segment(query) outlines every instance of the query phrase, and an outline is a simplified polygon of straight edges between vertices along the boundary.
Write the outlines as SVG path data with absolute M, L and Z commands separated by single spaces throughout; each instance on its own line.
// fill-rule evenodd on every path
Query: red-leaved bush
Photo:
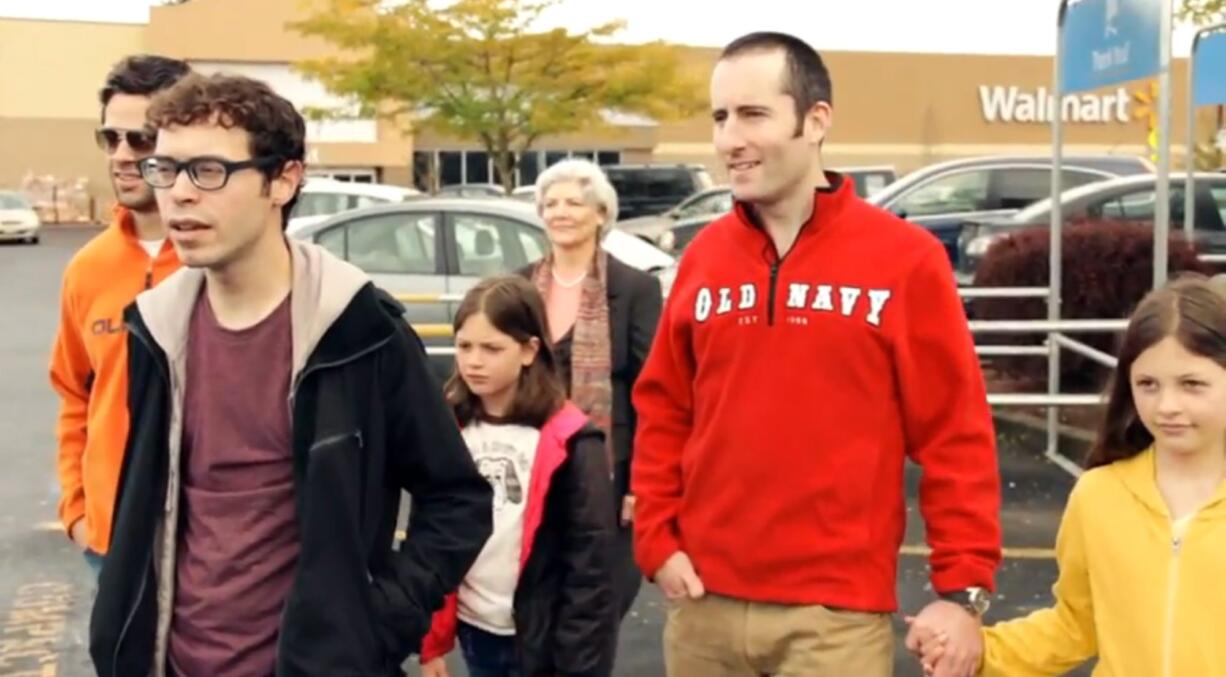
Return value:
M 1126 318 L 1144 295 L 1151 289 L 1153 278 L 1153 224 L 1132 222 L 1084 220 L 1065 224 L 1062 234 L 1062 319 L 1105 319 Z M 1014 232 L 991 245 L 977 269 L 974 286 L 1009 287 L 1046 287 L 1049 282 L 1050 232 L 1045 225 Z M 971 312 L 975 320 L 1046 319 L 1047 298 L 982 298 L 973 300 Z M 1100 388 L 1111 370 L 1082 356 L 1063 349 L 1061 359 L 1063 390 L 1083 392 Z M 991 366 L 1013 377 L 1046 382 L 1047 357 L 993 357 Z M 1184 270 L 1212 274 L 1212 268 L 1198 260 L 1196 252 L 1180 233 L 1169 238 L 1169 269 L 1172 279 Z M 1047 337 L 1045 333 L 1027 334 L 980 333 L 975 340 L 980 345 L 1041 345 Z M 1118 333 L 1081 333 L 1068 336 L 1113 355 L 1116 351 Z

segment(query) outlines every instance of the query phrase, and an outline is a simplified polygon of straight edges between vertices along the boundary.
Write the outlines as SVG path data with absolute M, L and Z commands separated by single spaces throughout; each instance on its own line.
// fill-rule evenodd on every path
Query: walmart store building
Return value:
M 94 213 L 103 214 L 111 198 L 103 158 L 93 144 L 92 133 L 98 122 L 97 90 L 111 65 L 129 53 L 152 52 L 184 59 L 201 71 L 229 71 L 262 78 L 300 107 L 335 107 L 339 102 L 316 83 L 304 79 L 291 68 L 295 61 L 331 54 L 328 43 L 303 37 L 284 26 L 299 17 L 298 0 L 195 0 L 181 5 L 154 7 L 147 25 L 0 19 L 0 188 L 18 188 L 34 180 L 76 187 L 92 196 Z M 1050 153 L 1050 122 L 1056 107 L 1050 92 L 1052 63 L 1048 57 L 825 52 L 835 85 L 835 124 L 824 151 L 828 166 L 892 165 L 901 173 L 926 164 L 958 157 L 999 153 L 1041 155 Z M 412 135 L 387 120 L 353 119 L 308 123 L 308 161 L 312 175 L 405 185 L 492 182 L 491 161 L 475 142 L 427 133 Z M 539 169 L 560 158 L 579 155 L 607 163 L 703 163 L 719 181 L 723 171 L 711 148 L 709 115 L 664 125 L 638 116 L 617 116 L 603 131 L 542 139 L 535 154 L 521 160 L 519 183 L 532 182 Z M 1060 105 L 1067 118 L 1067 152 L 1145 155 L 1151 83 L 1138 83 L 1068 99 Z M 1177 59 L 1173 69 L 1175 87 L 1174 138 L 1183 140 L 1185 62 Z M 705 79 L 718 54 L 717 48 L 687 48 L 686 64 Z M 1219 111 L 1205 108 L 1198 119 L 1198 139 L 1208 140 L 1221 125 Z M 1173 147 L 1176 166 L 1182 165 L 1183 147 Z

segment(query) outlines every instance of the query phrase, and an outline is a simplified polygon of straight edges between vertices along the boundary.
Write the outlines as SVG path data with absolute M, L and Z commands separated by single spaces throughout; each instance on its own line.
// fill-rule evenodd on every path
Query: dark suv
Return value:
M 713 182 L 708 171 L 702 164 L 654 164 L 636 165 L 622 164 L 602 167 L 618 194 L 619 220 L 651 215 L 661 214 L 696 192 L 712 187 Z

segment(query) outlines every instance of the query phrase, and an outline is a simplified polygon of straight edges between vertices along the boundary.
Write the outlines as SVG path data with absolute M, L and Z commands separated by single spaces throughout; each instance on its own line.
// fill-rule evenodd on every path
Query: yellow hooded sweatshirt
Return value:
M 1093 677 L 1226 677 L 1226 512 L 1226 482 L 1199 511 L 1173 523 L 1156 482 L 1155 455 L 1152 448 L 1132 458 L 1088 471 L 1079 479 L 1070 496 L 1056 540 L 1059 577 L 1053 589 L 1056 605 L 986 629 L 982 676 L 1017 677 L 1063 674 L 1096 655 L 1099 660 Z

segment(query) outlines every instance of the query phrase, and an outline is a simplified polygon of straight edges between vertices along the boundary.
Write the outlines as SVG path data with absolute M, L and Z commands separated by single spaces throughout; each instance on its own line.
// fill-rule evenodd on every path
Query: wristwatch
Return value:
M 981 618 L 990 608 L 990 595 L 986 589 L 981 587 L 970 587 L 963 590 L 940 594 L 941 599 L 955 603 L 964 608 L 973 615 Z

